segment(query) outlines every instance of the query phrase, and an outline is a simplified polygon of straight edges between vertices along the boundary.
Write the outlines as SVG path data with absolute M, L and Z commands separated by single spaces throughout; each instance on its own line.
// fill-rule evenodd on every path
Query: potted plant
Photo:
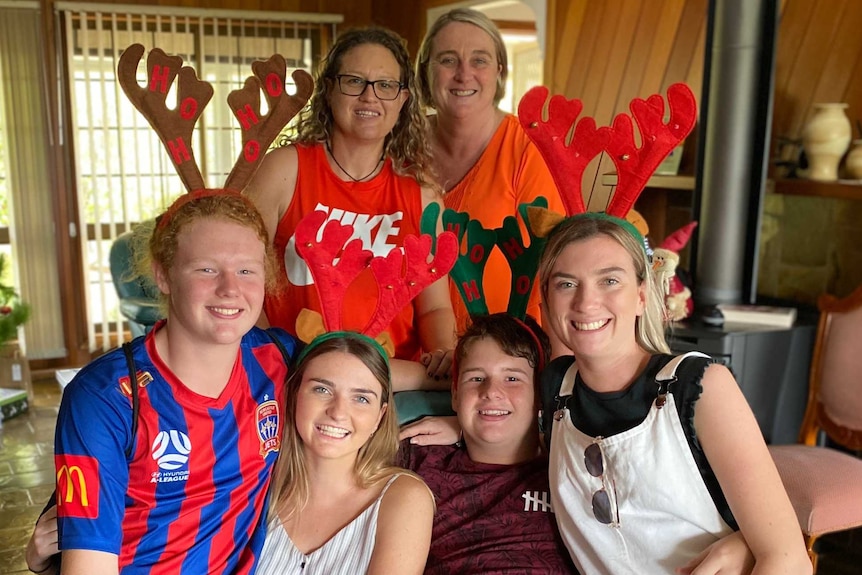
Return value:
M 8 342 L 12 340 L 17 340 L 18 332 L 18 327 L 27 321 L 30 316 L 31 310 L 29 305 L 21 301 L 14 287 L 7 285 L 0 280 L 0 347 L 5 347 Z M 5 254 L 0 254 L 0 278 L 5 277 L 8 261 Z
M 28 409 L 31 392 L 29 377 L 29 371 L 26 367 L 26 361 L 21 355 L 17 342 L 18 328 L 29 319 L 31 310 L 29 305 L 21 301 L 15 289 L 1 280 L 6 276 L 8 261 L 4 254 L 0 254 L 0 427 L 3 420 L 24 412 Z

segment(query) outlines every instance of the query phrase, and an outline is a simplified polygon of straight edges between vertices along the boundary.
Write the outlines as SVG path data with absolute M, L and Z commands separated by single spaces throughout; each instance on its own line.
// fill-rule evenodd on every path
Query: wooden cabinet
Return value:
M 669 234 L 690 222 L 693 218 L 692 214 L 693 192 L 695 184 L 695 177 L 686 175 L 673 176 L 661 175 L 654 175 L 649 180 L 644 190 L 638 199 L 634 207 L 646 220 L 650 228 L 649 237 L 653 247 L 657 247 Z M 615 186 L 617 177 L 615 173 L 602 175 L 602 186 Z M 680 253 L 682 267 L 688 267 L 688 247 Z

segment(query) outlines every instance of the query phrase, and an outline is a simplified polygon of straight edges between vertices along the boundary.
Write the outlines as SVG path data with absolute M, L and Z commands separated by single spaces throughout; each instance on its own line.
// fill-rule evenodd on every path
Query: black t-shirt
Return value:
M 560 399 L 559 394 L 565 373 L 574 362 L 574 356 L 565 356 L 553 360 L 542 373 L 542 401 L 543 405 L 542 426 L 546 443 L 550 447 L 551 435 L 554 412 L 565 405 L 569 408 L 572 422 L 582 432 L 593 437 L 609 437 L 628 430 L 643 422 L 657 397 L 659 389 L 655 376 L 674 356 L 661 354 L 652 356 L 646 368 L 629 387 L 622 391 L 603 393 L 597 392 L 586 386 L 578 373 L 571 397 Z M 694 425 L 695 405 L 702 391 L 702 378 L 707 367 L 716 361 L 710 358 L 688 357 L 680 364 L 676 373 L 677 379 L 668 386 L 668 391 L 673 395 L 683 430 L 696 463 L 706 486 L 723 519 L 734 529 L 738 527 L 716 477 L 698 441 Z

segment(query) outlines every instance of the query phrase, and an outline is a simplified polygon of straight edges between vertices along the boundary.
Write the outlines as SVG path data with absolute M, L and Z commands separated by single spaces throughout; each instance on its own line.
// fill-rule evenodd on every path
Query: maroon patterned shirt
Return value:
M 419 473 L 436 496 L 437 510 L 434 520 L 432 540 L 425 574 L 510 574 L 537 575 L 577 573 L 558 532 L 550 501 L 547 457 L 541 457 L 518 465 L 500 465 L 477 463 L 470 459 L 465 449 L 452 446 L 417 447 L 404 442 L 399 453 L 400 465 Z

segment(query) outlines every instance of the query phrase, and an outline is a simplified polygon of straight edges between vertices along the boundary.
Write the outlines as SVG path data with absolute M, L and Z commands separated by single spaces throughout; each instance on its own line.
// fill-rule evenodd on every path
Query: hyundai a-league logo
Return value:
M 178 430 L 160 431 L 153 442 L 151 451 L 152 457 L 157 463 L 160 471 L 154 473 L 151 482 L 185 481 L 189 474 L 187 466 L 192 446 L 188 435 Z

